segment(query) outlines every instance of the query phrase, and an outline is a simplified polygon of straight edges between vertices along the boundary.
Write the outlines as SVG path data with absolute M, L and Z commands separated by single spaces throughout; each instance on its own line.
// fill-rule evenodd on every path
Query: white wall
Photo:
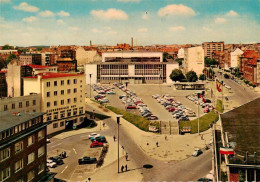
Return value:
M 119 52 L 108 52 L 102 53 L 102 62 L 105 62 L 105 58 L 108 57 L 120 57 L 124 58 L 137 57 L 160 57 L 160 62 L 163 62 L 163 53 L 161 52 L 135 52 L 125 51 L 127 52 L 121 51 L 117 51 Z
M 172 70 L 177 69 L 179 69 L 179 64 L 166 64 L 166 83 L 169 84 L 174 82 L 169 78 L 171 77 L 169 77 L 172 71 Z
M 135 65 L 128 65 L 128 72 L 129 76 L 135 76 Z
M 239 58 L 243 53 L 243 51 L 238 48 L 233 52 L 231 52 L 231 67 L 233 67 L 234 68 L 239 66 Z
M 86 84 L 90 84 L 90 78 L 89 74 L 93 74 L 91 76 L 91 84 L 96 84 L 97 82 L 97 64 L 86 64 L 85 67 L 86 83 Z
M 19 63 L 15 61 L 10 63 L 7 66 L 7 75 L 6 79 L 7 85 L 7 89 L 8 95 L 6 96 L 17 97 L 21 96 L 21 66 L 17 64 Z
M 83 47 L 79 47 L 76 51 L 77 66 L 78 65 L 84 65 L 88 63 L 90 63 L 96 60 L 95 59 L 95 58 L 97 54 L 97 51 L 86 51 Z
M 184 49 L 182 48 L 178 50 L 178 58 L 184 58 Z

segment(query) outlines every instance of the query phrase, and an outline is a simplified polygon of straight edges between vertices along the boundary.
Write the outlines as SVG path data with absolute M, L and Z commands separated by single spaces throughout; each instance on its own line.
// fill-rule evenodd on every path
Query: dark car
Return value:
M 211 182 L 212 180 L 213 179 L 204 178 L 200 178 L 196 181 L 201 182 Z
M 224 74 L 224 78 L 229 79 L 231 77 L 227 74 Z
M 93 98 L 96 100 L 101 99 L 105 97 L 102 97 L 104 96 L 98 95 Z
M 106 143 L 107 141 L 105 137 L 106 136 L 101 135 L 99 136 L 94 138 L 90 138 L 92 142 L 97 141 L 97 142 Z
M 148 120 L 158 120 L 158 117 L 154 115 L 153 115 L 146 117 Z
M 86 156 L 80 159 L 78 159 L 78 163 L 79 165 L 84 164 L 92 164 L 97 162 L 97 159 L 95 158 L 91 158 L 88 156 Z
M 60 165 L 64 164 L 63 159 L 60 158 L 62 157 L 56 156 L 52 157 L 47 158 L 51 160 L 54 162 L 58 165 Z

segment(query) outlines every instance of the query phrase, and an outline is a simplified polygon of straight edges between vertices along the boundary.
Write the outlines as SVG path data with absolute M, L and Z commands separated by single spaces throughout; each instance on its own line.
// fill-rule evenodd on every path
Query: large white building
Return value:
M 81 74 L 75 74 L 53 73 L 42 73 L 35 76 L 25 77 L 24 80 L 24 95 L 28 95 L 32 93 L 41 93 L 41 111 L 46 113 L 45 121 L 51 122 L 46 129 L 48 134 L 56 132 L 64 129 L 71 128 L 74 126 L 79 124 L 84 121 L 85 113 L 85 104 L 84 100 L 85 88 L 85 75 Z
M 183 70 L 184 74 L 185 74 L 190 71 L 195 71 L 198 77 L 201 73 L 202 74 L 204 67 L 204 51 L 201 45 L 196 47 L 184 48 L 184 60 L 182 66 L 183 66 Z
M 116 52 L 106 52 L 102 54 L 102 62 L 98 62 L 89 64 L 86 64 L 85 68 L 86 80 L 86 84 L 95 83 L 101 82 L 102 83 L 124 82 L 135 83 L 173 83 L 169 76 L 173 69 L 179 68 L 179 64 L 175 61 L 171 62 L 163 62 L 163 52 L 146 52 L 124 51 L 118 51 Z
M 235 68 L 239 66 L 240 57 L 244 52 L 238 48 L 234 51 L 232 52 L 231 53 L 231 63 L 230 67 Z
M 77 48 L 76 53 L 77 65 L 84 65 L 88 63 L 90 63 L 96 61 L 100 61 L 101 57 L 98 54 L 96 50 L 86 50 L 82 47 L 78 47 L 80 48 Z

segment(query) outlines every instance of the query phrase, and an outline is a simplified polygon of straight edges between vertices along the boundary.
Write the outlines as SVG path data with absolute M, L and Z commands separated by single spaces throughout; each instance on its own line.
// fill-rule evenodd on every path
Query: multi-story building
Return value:
M 39 112 L 41 111 L 40 107 L 40 103 L 41 95 L 39 94 L 31 94 L 31 95 L 16 97 L 9 97 L 1 98 L 0 101 L 0 112 L 2 111 L 6 111 L 23 112 Z
M 224 41 L 219 42 L 215 42 L 211 41 L 213 42 L 206 42 L 202 43 L 202 46 L 204 50 L 204 56 L 207 57 L 212 58 L 212 52 L 215 51 L 224 51 Z
M 243 78 L 247 80 L 256 85 L 258 85 L 260 82 L 260 55 L 255 51 L 251 50 L 247 50 L 241 55 L 240 60 L 240 69 L 239 69 L 243 74 Z
M 184 48 L 180 48 L 178 51 L 178 56 L 177 56 L 179 59 L 184 58 Z
M 46 125 L 48 124 L 43 122 L 43 113 L 39 112 L 31 113 L 23 113 L 4 111 L 6 112 L 0 112 L 0 116 L 1 120 L 0 125 L 0 181 L 50 181 L 45 177 L 47 177 L 46 168 L 46 152 L 47 154 L 46 145 Z
M 7 97 L 7 86 L 6 77 L 7 71 L 0 71 L 0 98 L 5 97 Z
M 231 53 L 231 63 L 230 67 L 234 68 L 239 67 L 240 57 L 243 53 L 243 51 L 238 48 L 234 51 L 232 52 Z
M 215 60 L 218 64 L 219 67 L 224 68 L 225 66 L 225 58 L 224 60 L 225 56 L 225 52 L 223 51 L 213 51 L 212 54 L 212 59 L 216 59 Z
M 43 119 L 52 123 L 47 127 L 48 134 L 56 132 L 62 130 L 74 127 L 80 124 L 84 121 L 85 113 L 85 104 L 84 100 L 85 90 L 85 75 L 79 74 L 52 73 L 41 73 L 37 75 L 24 78 L 24 92 L 26 96 L 32 93 L 41 93 L 41 112 L 46 112 L 46 118 Z
M 56 62 L 57 68 L 58 66 L 58 71 L 61 72 L 76 72 L 77 70 L 77 60 L 74 60 L 70 58 L 59 58 Z
M 204 65 L 204 52 L 202 47 L 201 46 L 197 46 L 197 47 L 184 48 L 184 60 L 182 64 L 184 74 L 185 74 L 190 71 L 192 71 L 196 72 L 197 76 L 198 76 L 203 73 Z
M 118 51 L 115 52 L 106 52 L 102 54 L 102 62 L 86 64 L 85 68 L 86 80 L 86 84 L 95 83 L 99 82 L 104 83 L 118 82 L 141 83 L 173 83 L 169 76 L 174 68 L 179 68 L 179 64 L 175 61 L 171 62 L 163 62 L 163 52 L 150 52 Z
M 76 51 L 71 49 L 63 49 L 65 50 L 61 50 L 60 53 L 60 58 L 71 58 L 73 60 L 77 59 L 76 58 Z
M 98 57 L 101 61 L 101 57 L 98 54 L 96 50 L 86 50 L 82 47 L 79 47 L 76 51 L 76 55 L 77 65 L 85 65 L 85 64 L 93 62 L 98 61 L 97 59 Z
M 20 62 L 20 65 L 25 65 L 30 64 L 41 65 L 42 61 L 42 57 L 41 54 L 21 54 L 19 58 Z

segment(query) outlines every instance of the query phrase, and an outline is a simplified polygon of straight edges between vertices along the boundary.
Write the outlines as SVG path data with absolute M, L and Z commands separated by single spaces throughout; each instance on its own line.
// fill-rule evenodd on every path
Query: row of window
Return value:
M 53 123 L 53 128 L 58 128 L 59 123 L 57 122 L 55 123 Z M 64 127 L 64 121 L 63 121 L 61 122 L 60 123 L 60 127 Z M 84 121 L 84 117 L 80 117 L 80 122 L 83 122 Z M 77 123 L 77 120 L 75 120 L 74 123 Z
M 30 101 L 26 101 L 25 104 L 26 107 L 29 107 L 30 105 Z M 15 109 L 16 108 L 16 104 L 14 103 L 12 103 L 11 108 L 11 109 Z M 23 107 L 23 102 L 19 102 L 19 103 L 18 107 L 21 108 Z M 4 105 L 4 111 L 7 111 L 8 109 L 8 105 Z M 32 100 L 32 105 L 36 105 L 36 100 Z
M 60 86 L 63 86 L 65 82 L 66 81 L 62 80 L 60 82 Z M 56 86 L 58 86 L 58 81 L 53 81 L 53 85 Z M 67 85 L 70 85 L 71 84 L 71 80 L 69 78 L 67 81 Z M 46 86 L 49 87 L 51 86 L 51 82 L 46 82 Z M 76 84 L 77 84 L 77 79 L 73 79 L 73 83 Z M 82 80 L 81 81 L 82 83 Z
M 51 97 L 51 92 L 46 92 L 46 96 L 48 97 Z M 58 94 L 58 91 L 54 91 L 53 94 L 55 96 L 59 95 Z M 70 94 L 71 93 L 71 89 L 67 89 L 67 94 Z M 77 88 L 74 88 L 73 91 L 73 93 L 77 93 Z M 61 90 L 60 93 L 62 95 L 64 95 L 65 91 L 63 90 Z
M 59 112 L 54 112 L 52 116 L 52 113 L 47 113 L 47 121 L 51 121 L 52 119 L 55 120 L 59 119 L 58 114 L 59 116 Z M 68 109 L 67 112 L 67 117 L 74 116 L 76 116 L 78 111 L 77 108 L 74 108 L 73 111 L 73 113 L 71 109 Z M 60 111 L 60 119 L 65 118 L 65 110 L 61 110 L 63 111 Z M 83 114 L 83 108 L 81 108 L 83 107 L 79 108 L 79 114 Z
M 46 103 L 47 107 L 51 107 L 51 102 L 48 102 Z M 60 105 L 64 105 L 65 101 L 64 103 L 64 100 L 60 100 Z M 54 101 L 53 104 L 55 106 L 59 105 L 58 104 L 58 101 Z M 69 99 L 71 98 L 67 99 L 67 104 L 70 104 L 71 103 L 71 99 Z M 77 98 L 75 98 L 77 97 L 73 98 L 73 102 L 76 103 L 77 103 Z

